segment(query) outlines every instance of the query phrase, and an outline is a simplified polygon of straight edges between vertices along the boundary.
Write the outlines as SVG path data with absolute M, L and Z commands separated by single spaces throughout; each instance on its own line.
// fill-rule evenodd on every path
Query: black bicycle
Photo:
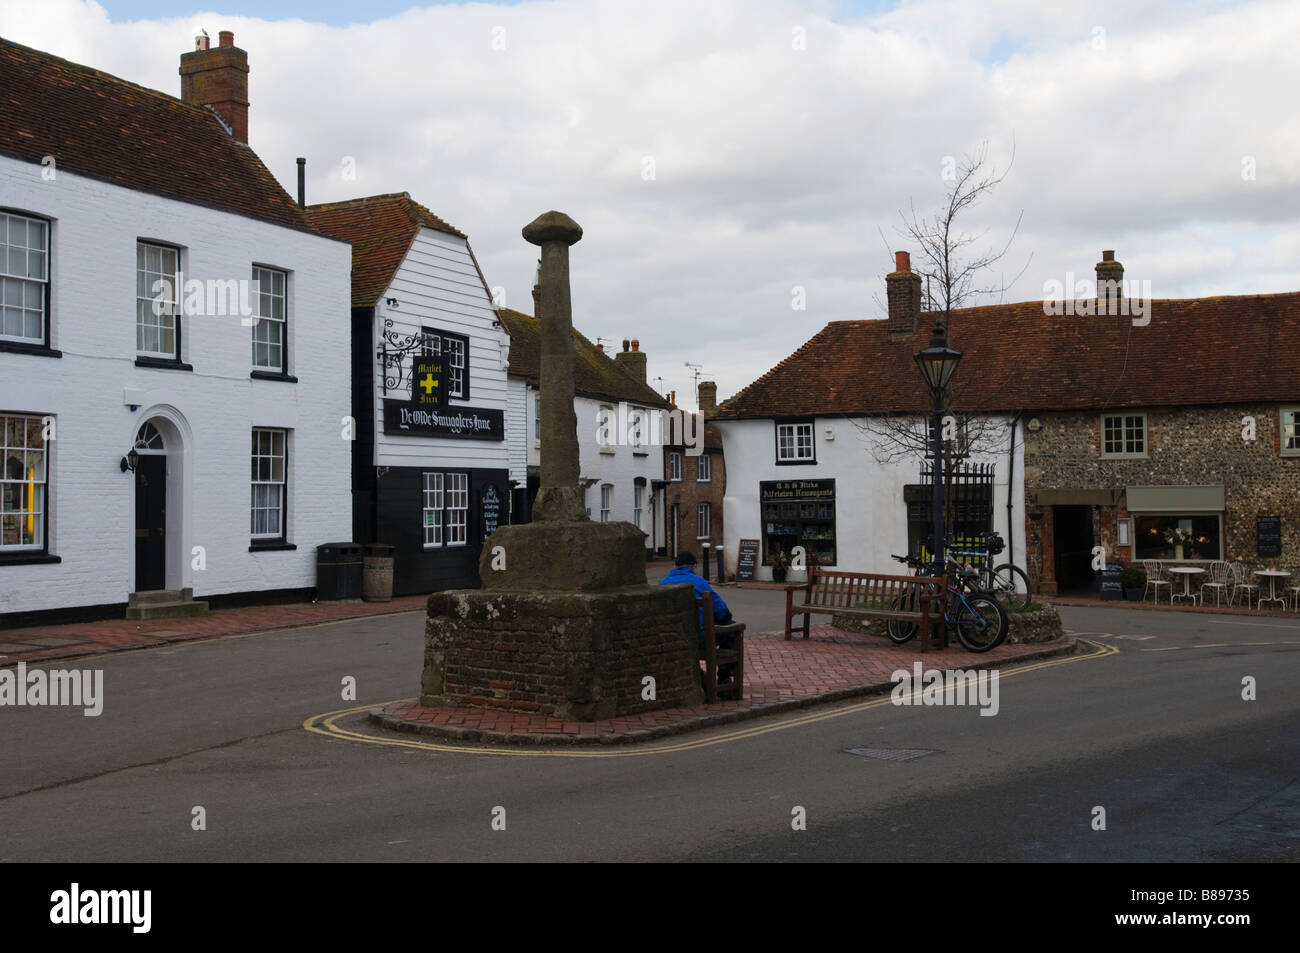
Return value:
M 949 567 L 957 583 L 948 585 L 942 601 L 944 623 L 957 634 L 958 639 L 967 650 L 976 653 L 986 652 L 1001 644 L 1005 639 L 1008 627 L 1008 617 L 1003 607 L 991 593 L 973 589 L 963 592 L 979 575 L 977 571 L 964 569 L 950 560 Z M 915 637 L 920 628 L 917 624 L 899 620 L 887 620 L 886 630 L 890 640 L 900 645 Z M 916 611 L 917 592 L 895 598 L 890 607 L 896 611 Z M 916 575 L 923 575 L 926 564 L 917 557 L 892 555 L 892 558 L 911 567 Z
M 952 555 L 977 558 L 981 560 L 980 565 L 966 568 L 974 569 L 978 575 L 976 588 L 991 593 L 1011 611 L 1026 611 L 1032 601 L 1032 592 L 1028 576 L 1019 566 L 1007 563 L 993 568 L 991 557 L 1001 554 L 1006 545 L 998 533 L 989 533 L 985 549 L 954 549 L 949 551 Z

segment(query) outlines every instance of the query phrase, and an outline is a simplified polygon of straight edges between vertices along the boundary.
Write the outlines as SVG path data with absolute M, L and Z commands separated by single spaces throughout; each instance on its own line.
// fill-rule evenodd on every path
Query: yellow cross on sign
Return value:
M 431 395 L 433 389 L 438 386 L 438 380 L 434 379 L 431 373 L 426 375 L 420 383 L 427 395 Z

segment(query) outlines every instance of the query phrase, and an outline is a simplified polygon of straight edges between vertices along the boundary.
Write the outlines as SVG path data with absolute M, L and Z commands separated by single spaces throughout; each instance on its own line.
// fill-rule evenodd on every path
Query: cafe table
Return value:
M 1275 588 L 1277 579 L 1290 577 L 1291 573 L 1277 570 L 1256 570 L 1253 575 L 1269 578 L 1269 594 L 1267 598 L 1261 596 L 1257 604 L 1257 609 L 1261 607 L 1264 602 L 1279 602 L 1285 610 L 1286 606 L 1286 598 L 1276 595 Z
M 1195 606 L 1198 597 L 1190 591 L 1190 580 L 1193 575 L 1203 574 L 1205 570 L 1199 567 L 1176 566 L 1178 567 L 1167 567 L 1168 572 L 1183 576 L 1184 588 L 1182 593 L 1173 592 L 1171 586 L 1171 606 L 1177 597 L 1190 598 Z

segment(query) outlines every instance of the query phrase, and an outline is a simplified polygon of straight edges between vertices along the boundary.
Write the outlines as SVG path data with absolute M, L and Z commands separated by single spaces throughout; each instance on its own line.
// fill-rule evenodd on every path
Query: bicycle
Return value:
M 954 556 L 976 557 L 982 559 L 981 564 L 972 568 L 978 573 L 978 589 L 991 593 L 1013 611 L 1026 611 L 1032 600 L 1032 592 L 1027 574 L 1020 567 L 1007 563 L 993 568 L 990 557 L 1000 554 L 1006 546 L 998 533 L 990 533 L 987 538 L 986 550 L 948 550 Z
M 961 587 L 970 585 L 979 574 L 974 570 L 966 570 L 950 561 L 949 565 L 956 567 L 957 585 L 949 584 L 943 600 L 943 619 L 946 626 L 955 630 L 962 645 L 973 653 L 987 652 L 1004 642 L 1008 627 L 1008 620 L 1005 610 L 992 594 L 977 590 L 963 592 Z M 886 624 L 887 635 L 896 644 L 903 644 L 915 636 L 919 630 L 918 624 L 889 619 Z M 906 564 L 914 570 L 916 575 L 922 575 L 926 563 L 918 558 L 891 554 L 893 559 Z M 891 604 L 891 609 L 905 611 L 915 610 L 916 596 L 896 597 Z

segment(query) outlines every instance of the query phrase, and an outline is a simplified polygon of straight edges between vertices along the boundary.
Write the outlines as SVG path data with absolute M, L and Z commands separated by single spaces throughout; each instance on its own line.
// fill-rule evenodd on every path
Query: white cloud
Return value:
M 991 158 L 1004 165 L 1015 137 L 1015 164 L 1003 187 L 971 212 L 966 228 L 1004 237 L 1022 209 L 1025 219 L 1008 260 L 1008 277 L 1033 255 L 1010 300 L 1040 298 L 1045 279 L 1090 274 L 1102 248 L 1115 248 L 1130 277 L 1149 278 L 1159 297 L 1300 290 L 1293 222 L 1300 210 L 1300 125 L 1288 100 L 1300 83 L 1300 8 L 1287 2 L 1130 4 L 1117 2 L 913 2 L 876 17 L 830 22 L 825 9 L 774 0 L 616 4 L 592 0 L 434 7 L 350 27 L 203 14 L 114 25 L 98 5 L 67 0 L 8 2 L 0 12 L 0 34 L 170 93 L 179 93 L 178 59 L 198 29 L 232 29 L 250 59 L 250 143 L 292 191 L 296 156 L 307 155 L 310 202 L 404 190 L 469 234 L 490 285 L 506 286 L 509 304 L 529 311 L 535 256 L 519 229 L 546 208 L 564 209 L 584 226 L 587 236 L 572 252 L 575 320 L 589 337 L 640 337 L 654 376 L 688 396 L 687 360 L 702 363 L 724 397 L 749 383 L 831 320 L 878 317 L 900 208 L 931 209 L 943 197 L 940 162 L 989 141 Z M 793 285 L 807 288 L 808 310 L 790 310 Z M 357 181 L 339 175 L 344 156 L 357 160 Z M 1256 161 L 1257 179 L 1242 180 L 1244 156 Z M 655 160 L 655 180 L 641 178 L 645 156 Z M 799 27 L 807 49 L 791 42 Z

